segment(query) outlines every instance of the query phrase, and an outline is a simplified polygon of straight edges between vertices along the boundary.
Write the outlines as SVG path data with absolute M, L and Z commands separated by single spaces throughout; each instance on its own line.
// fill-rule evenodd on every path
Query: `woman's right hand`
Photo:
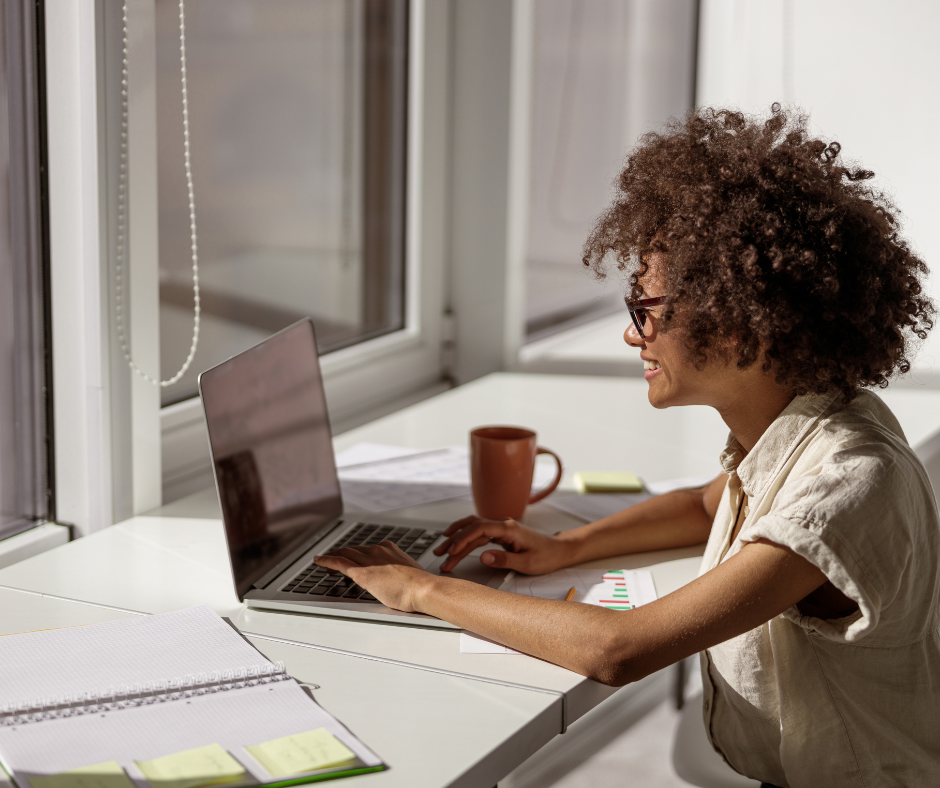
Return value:
M 510 569 L 528 575 L 544 574 L 571 564 L 572 543 L 555 536 L 545 535 L 511 519 L 495 521 L 472 515 L 452 523 L 444 532 L 448 539 L 433 550 L 436 555 L 449 554 L 440 567 L 443 572 L 449 572 L 472 551 L 485 544 L 492 542 L 503 546 L 503 550 L 486 550 L 480 557 L 481 562 L 487 566 Z

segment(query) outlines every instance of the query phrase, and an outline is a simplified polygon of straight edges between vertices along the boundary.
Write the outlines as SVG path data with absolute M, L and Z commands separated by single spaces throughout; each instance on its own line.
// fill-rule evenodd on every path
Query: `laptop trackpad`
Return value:
M 508 572 L 504 569 L 496 569 L 485 565 L 480 562 L 479 554 L 475 551 L 463 559 L 451 572 L 440 572 L 440 565 L 443 561 L 444 557 L 437 558 L 427 566 L 428 571 L 444 576 L 457 578 L 493 587 L 498 587 Z

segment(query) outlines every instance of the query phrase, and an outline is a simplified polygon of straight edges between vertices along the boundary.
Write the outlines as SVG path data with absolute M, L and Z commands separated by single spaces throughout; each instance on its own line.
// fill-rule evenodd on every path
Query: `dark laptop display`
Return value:
M 348 577 L 331 573 L 314 563 L 314 555 L 334 549 L 391 542 L 427 570 L 437 573 L 444 558 L 435 555 L 432 548 L 443 541 L 444 523 L 387 513 L 344 513 L 312 320 L 305 319 L 200 375 L 199 382 L 234 582 L 239 600 L 254 609 L 297 612 L 448 628 L 454 626 L 432 617 L 390 609 Z M 458 567 L 453 576 L 496 587 L 506 573 L 470 560 Z
M 299 323 L 199 376 L 217 483 L 237 593 L 242 597 L 260 577 L 292 553 L 300 544 L 330 529 L 343 509 L 323 391 L 312 320 Z

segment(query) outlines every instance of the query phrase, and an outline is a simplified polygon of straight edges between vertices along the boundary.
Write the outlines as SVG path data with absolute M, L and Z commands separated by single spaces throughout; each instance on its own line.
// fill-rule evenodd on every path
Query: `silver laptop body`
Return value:
M 313 323 L 306 318 L 200 375 L 199 388 L 205 412 L 213 464 L 236 593 L 250 607 L 400 623 L 453 629 L 452 625 L 429 616 L 399 612 L 386 607 L 343 578 L 322 579 L 325 573 L 313 566 L 312 559 L 345 541 L 399 539 L 402 547 L 429 571 L 438 572 L 442 560 L 431 553 L 447 523 L 344 512 L 334 455 Z M 463 562 L 451 575 L 495 587 L 501 583 L 506 572 L 489 568 L 472 558 Z

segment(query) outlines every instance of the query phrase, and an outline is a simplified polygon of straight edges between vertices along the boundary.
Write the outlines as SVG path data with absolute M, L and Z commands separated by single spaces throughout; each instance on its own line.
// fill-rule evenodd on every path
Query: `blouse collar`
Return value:
M 736 472 L 748 497 L 760 498 L 793 453 L 839 396 L 840 392 L 822 394 L 808 394 L 795 397 L 763 433 L 751 451 L 747 452 L 731 433 L 725 448 L 719 458 L 724 473 L 732 474 Z

